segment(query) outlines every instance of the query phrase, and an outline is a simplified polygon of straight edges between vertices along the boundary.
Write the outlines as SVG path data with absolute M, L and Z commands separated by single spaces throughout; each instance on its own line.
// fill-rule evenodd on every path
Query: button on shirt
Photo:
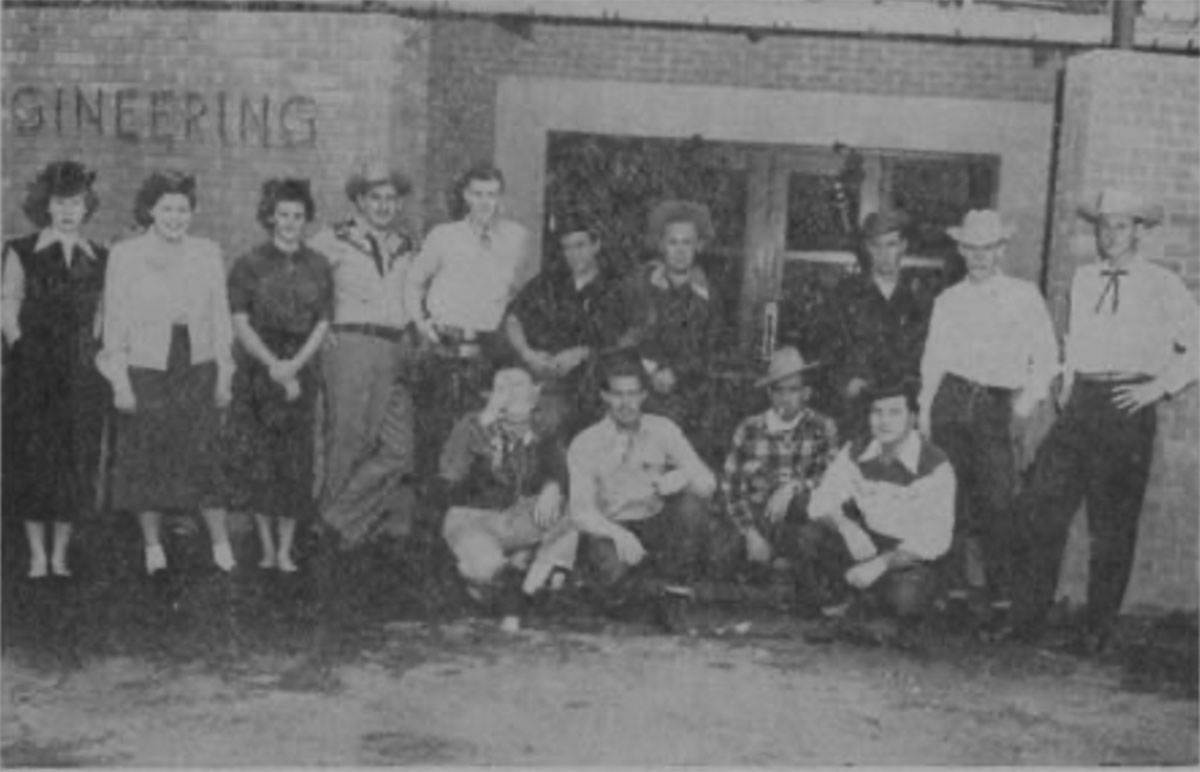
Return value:
M 653 483 L 663 473 L 680 470 L 687 479 L 689 489 L 702 496 L 711 495 L 716 486 L 715 478 L 676 425 L 668 419 L 653 415 L 643 415 L 636 431 L 623 431 L 608 417 L 580 433 L 571 444 L 568 453 L 571 512 L 574 517 L 587 512 L 597 512 L 610 520 L 627 521 L 644 519 L 660 513 L 664 500 L 654 492 Z
M 956 482 L 952 467 L 942 452 L 925 441 L 918 432 L 912 430 L 891 459 L 883 459 L 880 442 L 873 440 L 859 453 L 854 443 L 848 444 L 839 452 L 812 496 L 808 512 L 813 519 L 830 518 L 841 513 L 845 504 L 852 502 L 870 531 L 898 540 L 898 548 L 925 560 L 934 560 L 949 551 L 954 526 L 954 509 Z
M 1043 298 L 1032 283 L 998 274 L 983 282 L 977 283 L 965 279 L 944 291 L 935 301 L 921 366 L 922 391 L 921 404 L 925 410 L 930 406 L 943 375 L 953 374 L 986 386 L 1022 390 L 1037 398 L 1043 397 L 1058 368 L 1058 349 L 1052 322 Z
M 307 245 L 325 256 L 329 262 L 334 278 L 334 323 L 375 324 L 403 329 L 413 319 L 405 305 L 403 288 L 413 259 L 414 241 L 406 235 L 390 231 L 380 240 L 356 217 L 322 229 Z
M 1200 325 L 1196 301 L 1177 275 L 1162 267 L 1141 259 L 1136 259 L 1126 266 L 1127 273 L 1119 277 L 1116 287 L 1108 287 L 1111 278 L 1102 273 L 1112 267 L 1103 262 L 1077 268 L 1071 287 L 1069 325 L 1065 348 L 1067 373 L 1120 373 L 1149 375 L 1163 378 L 1163 387 L 1172 393 L 1181 389 L 1197 378 L 1197 330 Z M 1114 294 L 1119 299 L 1114 310 Z
M 493 331 L 498 328 L 508 304 L 514 294 L 517 269 L 526 258 L 529 247 L 528 233 L 523 226 L 508 220 L 498 220 L 483 235 L 467 219 L 437 226 L 428 234 L 410 275 L 409 299 L 424 297 L 425 309 L 435 324 L 475 331 Z

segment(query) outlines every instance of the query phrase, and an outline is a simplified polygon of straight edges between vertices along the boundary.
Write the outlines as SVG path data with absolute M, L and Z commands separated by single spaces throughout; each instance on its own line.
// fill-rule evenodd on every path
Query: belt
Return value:
M 399 343 L 409 341 L 409 327 L 400 328 L 383 325 L 367 323 L 336 323 L 331 326 L 332 331 L 356 333 L 380 338 Z
M 969 388 L 975 391 L 979 391 L 998 396 L 1009 396 L 1017 390 L 1008 387 L 992 386 L 980 383 L 953 373 L 948 373 L 945 377 L 947 381 L 955 382 L 962 386 Z

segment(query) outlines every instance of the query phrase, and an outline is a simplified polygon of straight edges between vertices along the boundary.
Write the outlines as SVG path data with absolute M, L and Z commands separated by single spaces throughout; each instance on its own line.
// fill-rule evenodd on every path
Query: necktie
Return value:
M 371 249 L 373 259 L 381 276 L 385 273 L 382 253 L 377 239 L 373 234 L 367 233 L 366 237 Z
M 1109 277 L 1098 300 L 1094 309 L 1095 313 L 1099 313 L 1102 306 L 1111 291 L 1112 298 L 1111 303 L 1111 311 L 1116 314 L 1119 304 L 1120 277 L 1128 275 L 1128 271 L 1124 269 L 1106 269 L 1101 271 L 1101 275 Z

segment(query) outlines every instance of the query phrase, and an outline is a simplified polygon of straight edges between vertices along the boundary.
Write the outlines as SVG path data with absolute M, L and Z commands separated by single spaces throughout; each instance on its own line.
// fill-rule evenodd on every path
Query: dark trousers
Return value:
M 1011 440 L 1012 390 L 985 386 L 951 374 L 943 379 L 931 408 L 932 442 L 947 454 L 957 476 L 956 519 L 952 563 L 955 569 L 965 573 L 968 556 L 977 548 L 982 554 L 987 583 L 995 594 L 1006 597 L 1012 590 L 1012 553 L 1016 530 L 1012 507 L 1015 472 Z
M 647 519 L 620 523 L 640 540 L 647 553 L 635 567 L 621 562 L 612 539 L 586 534 L 580 540 L 580 555 L 588 582 L 605 600 L 621 601 L 658 595 L 665 583 L 688 584 L 697 579 L 703 563 L 710 516 L 709 501 L 685 490 L 667 499 L 662 512 Z
M 844 575 L 855 563 L 841 535 L 828 520 L 813 520 L 799 527 L 796 545 L 801 556 L 800 569 L 801 591 L 807 593 L 809 601 L 824 602 L 841 599 L 851 588 L 845 582 Z M 882 602 L 889 611 L 901 620 L 914 621 L 924 617 L 928 613 L 937 588 L 936 573 L 930 565 L 922 563 L 887 572 L 867 590 L 867 594 Z M 893 539 L 889 544 L 872 536 L 881 552 L 891 548 L 896 544 Z
M 1120 609 L 1132 570 L 1140 512 L 1149 476 L 1156 430 L 1156 410 L 1152 405 L 1128 416 L 1111 403 L 1116 384 L 1077 379 L 1067 405 L 1036 458 L 1029 485 L 1017 502 L 1016 510 L 1023 516 L 1022 543 L 1023 568 L 1016 603 L 1017 621 L 1040 625 L 1053 601 L 1070 525 L 1082 502 L 1086 505 L 1090 550 L 1087 599 L 1088 625 L 1094 629 L 1104 629 L 1114 621 Z

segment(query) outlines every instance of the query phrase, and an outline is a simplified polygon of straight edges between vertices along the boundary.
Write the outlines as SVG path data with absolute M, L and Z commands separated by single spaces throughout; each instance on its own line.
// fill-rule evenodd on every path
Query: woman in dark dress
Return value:
M 262 549 L 260 567 L 290 573 L 296 571 L 292 550 L 297 521 L 314 515 L 313 484 L 314 408 L 318 387 L 313 359 L 325 339 L 332 310 L 332 275 L 328 260 L 302 243 L 305 225 L 313 219 L 315 207 L 307 180 L 269 180 L 263 187 L 257 218 L 272 237 L 238 260 L 231 271 L 228 285 L 234 332 L 238 342 L 226 455 L 227 505 L 254 514 Z M 272 524 L 278 523 L 278 543 Z
M 66 557 L 74 520 L 94 507 L 104 417 L 109 397 L 108 386 L 92 364 L 98 348 L 98 309 L 102 295 L 107 253 L 102 247 L 81 237 L 81 229 L 99 204 L 92 187 L 96 175 L 77 162 L 65 161 L 48 164 L 31 185 L 23 211 L 40 230 L 5 245 L 2 283 L 3 335 L 5 344 L 3 440 L 4 453 L 3 512 L 23 519 L 30 550 L 29 577 L 70 576 Z M 46 523 L 53 523 L 53 543 L 49 561 L 45 549 Z
M 173 172 L 152 174 L 143 184 L 136 198 L 135 215 L 146 232 L 115 245 L 109 259 L 104 298 L 103 347 L 98 363 L 113 386 L 114 404 L 120 412 L 111 485 L 112 507 L 137 513 L 143 536 L 148 574 L 166 568 L 166 557 L 160 541 L 162 513 L 166 510 L 200 510 L 211 537 L 214 564 L 223 571 L 231 571 L 235 564 L 227 532 L 225 511 L 220 505 L 218 442 L 222 409 L 230 405 L 233 370 L 232 331 L 223 260 L 217 243 L 188 234 L 196 199 L 194 178 Z

